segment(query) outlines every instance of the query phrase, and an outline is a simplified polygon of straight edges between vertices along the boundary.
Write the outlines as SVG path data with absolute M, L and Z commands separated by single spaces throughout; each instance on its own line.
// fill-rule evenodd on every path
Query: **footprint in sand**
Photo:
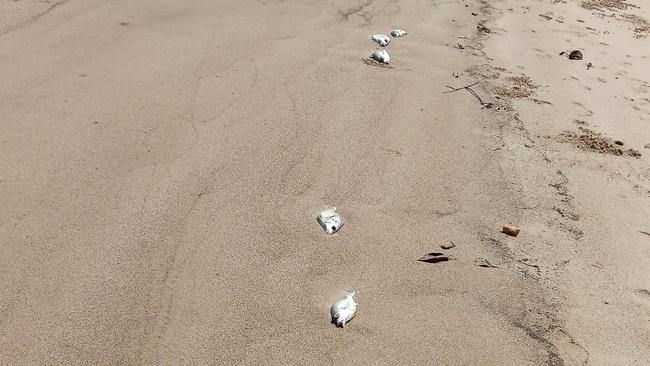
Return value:
M 551 15 L 547 14 L 539 14 L 539 17 L 543 19 L 545 21 L 549 21 L 553 19 L 552 14 Z M 541 19 L 540 20 L 541 22 Z
M 582 117 L 589 117 L 594 115 L 593 111 L 592 111 L 587 108 L 582 104 L 578 102 L 574 101 L 570 102 L 575 106 L 579 107 L 580 110 L 582 110 L 582 113 L 579 112 L 578 115 Z
M 540 55 L 537 57 L 544 58 L 550 58 L 554 57 L 554 56 L 547 52 L 543 50 L 538 48 L 534 48 L 533 50 Z
M 639 298 L 643 300 L 648 301 L 650 302 L 650 291 L 646 289 L 638 289 L 635 291 L 635 295 Z

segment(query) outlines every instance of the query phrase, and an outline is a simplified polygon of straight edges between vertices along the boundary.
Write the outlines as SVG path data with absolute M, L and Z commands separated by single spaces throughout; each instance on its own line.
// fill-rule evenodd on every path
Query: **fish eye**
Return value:
M 336 229 L 336 226 L 332 226 L 331 229 L 333 231 L 337 230 Z

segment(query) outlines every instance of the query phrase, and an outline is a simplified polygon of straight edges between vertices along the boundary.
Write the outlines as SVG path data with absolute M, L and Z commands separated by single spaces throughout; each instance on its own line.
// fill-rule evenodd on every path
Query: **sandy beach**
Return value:
M 260 0 L 253 2 L 222 0 L 60 1 L 0 1 L 0 343 L 0 365 L 650 365 L 650 4 L 640 0 L 503 0 L 436 1 L 343 0 L 309 1 Z M 344 329 L 330 324 L 330 305 L 353 289 L 360 311 Z M 400 28 L 409 35 L 391 39 L 389 66 L 367 59 L 377 47 L 370 35 Z M 319 211 L 334 206 L 347 222 L 337 234 L 327 235 L 315 220 Z M 417 259 L 430 252 L 441 252 L 448 260 L 430 264 Z M 517 238 L 500 232 L 505 223 L 522 229 Z M 571 51 L 580 51 L 582 59 L 569 59 Z M 494 268 L 475 265 L 480 257 Z

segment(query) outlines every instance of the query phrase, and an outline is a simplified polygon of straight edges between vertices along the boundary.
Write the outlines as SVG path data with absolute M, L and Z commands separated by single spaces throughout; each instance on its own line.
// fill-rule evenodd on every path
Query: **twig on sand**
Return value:
M 479 84 L 479 82 L 475 82 L 475 83 L 464 86 L 459 88 L 455 88 L 451 86 L 445 86 L 450 89 L 452 90 L 444 92 L 442 94 L 446 94 L 455 92 L 461 90 L 466 90 L 478 100 L 482 107 L 487 108 L 491 108 L 493 104 L 488 102 L 484 102 L 480 97 L 471 87 L 475 86 L 475 85 Z
M 480 83 L 479 82 L 475 82 L 475 83 L 464 86 L 459 88 L 455 88 L 450 86 L 445 86 L 453 90 L 444 92 L 442 93 L 444 94 L 450 93 L 464 89 L 471 88 L 471 87 L 476 85 Z

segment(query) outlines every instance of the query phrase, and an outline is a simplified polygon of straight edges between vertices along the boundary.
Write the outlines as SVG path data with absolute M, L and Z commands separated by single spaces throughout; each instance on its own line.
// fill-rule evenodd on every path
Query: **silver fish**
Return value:
M 396 29 L 392 31 L 391 32 L 391 36 L 396 37 L 402 37 L 408 34 L 406 31 L 400 29 Z
M 346 296 L 340 299 L 331 307 L 330 312 L 332 318 L 332 322 L 338 327 L 343 327 L 354 318 L 357 312 L 358 306 L 353 297 L 357 292 L 353 291 L 346 294 Z
M 390 37 L 387 36 L 383 34 L 373 34 L 371 38 L 371 39 L 382 47 L 387 47 L 391 40 Z
M 378 50 L 372 53 L 370 57 L 375 60 L 382 63 L 389 64 L 390 60 L 390 56 L 386 50 L 382 49 L 383 50 Z
M 333 234 L 340 230 L 344 223 L 343 219 L 336 211 L 336 207 L 320 212 L 317 218 L 318 222 L 326 232 L 328 234 Z

